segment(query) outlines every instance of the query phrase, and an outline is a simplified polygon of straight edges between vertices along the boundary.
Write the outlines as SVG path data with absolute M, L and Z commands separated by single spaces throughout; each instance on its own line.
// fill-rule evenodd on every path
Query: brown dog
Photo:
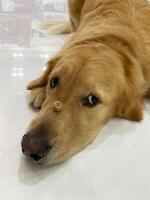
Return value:
M 121 117 L 133 121 L 139 121 L 143 119 L 143 101 L 146 96 L 149 96 L 150 80 L 150 7 L 147 0 L 68 0 L 70 19 L 70 26 L 64 28 L 65 32 L 71 31 L 75 33 L 60 52 L 48 62 L 48 67 L 44 74 L 39 78 L 29 84 L 28 89 L 31 90 L 31 103 L 36 107 L 42 107 L 39 113 L 29 126 L 27 133 L 22 140 L 22 148 L 24 153 L 39 163 L 52 165 L 63 161 L 80 151 L 90 143 L 96 136 L 100 130 L 109 119 L 115 116 Z

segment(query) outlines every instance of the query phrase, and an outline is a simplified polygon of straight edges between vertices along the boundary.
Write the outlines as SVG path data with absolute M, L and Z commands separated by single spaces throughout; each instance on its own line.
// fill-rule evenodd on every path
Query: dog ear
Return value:
M 132 121 L 141 121 L 143 118 L 143 105 L 144 81 L 142 74 L 139 70 L 139 73 L 137 69 L 135 66 L 129 65 L 128 67 L 126 66 L 125 76 L 125 80 L 123 84 L 123 87 L 122 92 L 117 103 L 117 116 L 125 118 Z
M 143 102 L 139 97 L 134 95 L 133 93 L 129 95 L 129 92 L 128 94 L 126 93 L 127 94 L 123 94 L 120 101 L 118 105 L 117 115 L 120 117 L 122 117 L 128 120 L 133 121 L 141 121 L 143 118 Z
M 45 70 L 43 75 L 36 79 L 30 82 L 27 87 L 28 90 L 36 89 L 36 88 L 44 86 L 47 84 L 49 74 L 51 73 L 56 63 L 60 58 L 59 56 L 55 56 L 54 58 L 50 60 L 47 64 L 47 69 Z

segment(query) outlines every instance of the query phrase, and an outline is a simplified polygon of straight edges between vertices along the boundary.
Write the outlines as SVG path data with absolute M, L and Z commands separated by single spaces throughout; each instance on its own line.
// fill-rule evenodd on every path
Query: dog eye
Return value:
M 85 98 L 83 100 L 83 105 L 89 107 L 93 107 L 97 105 L 97 104 L 101 102 L 99 99 L 99 98 L 94 95 L 91 94 L 89 95 Z
M 52 79 L 51 80 L 50 82 L 51 88 L 54 88 L 58 85 L 59 79 L 60 78 L 56 77 Z

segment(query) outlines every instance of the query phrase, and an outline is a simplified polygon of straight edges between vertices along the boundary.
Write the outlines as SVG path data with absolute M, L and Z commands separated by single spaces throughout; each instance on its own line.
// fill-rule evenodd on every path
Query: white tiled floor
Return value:
M 83 151 L 65 163 L 57 166 L 44 169 L 33 166 L 29 163 L 21 153 L 20 142 L 21 138 L 25 131 L 27 124 L 35 114 L 27 105 L 26 100 L 26 92 L 25 87 L 29 80 L 34 78 L 41 73 L 48 57 L 55 53 L 60 48 L 56 46 L 50 46 L 49 48 L 29 49 L 0 49 L 0 103 L 1 109 L 0 116 L 0 199 L 7 200 L 24 200 L 28 199 L 45 200 L 101 200 L 150 200 L 150 134 L 149 130 L 150 124 L 150 104 L 147 103 L 145 109 L 145 117 L 142 123 L 133 123 L 123 120 L 116 119 L 111 121 L 103 130 L 96 140 Z

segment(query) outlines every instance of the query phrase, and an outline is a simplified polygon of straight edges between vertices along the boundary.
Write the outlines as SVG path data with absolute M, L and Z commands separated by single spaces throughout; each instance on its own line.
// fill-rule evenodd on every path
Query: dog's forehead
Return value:
M 67 54 L 60 58 L 58 62 L 56 64 L 50 76 L 53 77 L 58 76 L 63 84 L 67 83 L 68 86 L 72 85 L 72 88 L 79 87 L 83 88 L 85 90 L 89 90 L 94 91 L 96 87 L 100 87 L 101 89 L 106 88 L 112 88 L 114 84 L 113 83 L 112 73 L 110 70 L 109 63 L 104 61 L 104 58 L 94 60 L 91 56 L 91 58 L 83 59 L 82 52 L 79 57 L 79 55 L 74 54 L 74 56 L 70 56 L 70 54 Z
M 100 82 L 102 88 L 103 84 L 106 80 L 105 81 L 106 76 L 103 72 L 103 71 L 99 66 L 98 68 L 95 66 L 89 66 L 88 63 L 84 65 L 79 64 L 81 63 L 75 62 L 70 62 L 66 63 L 62 62 L 58 62 L 51 74 L 50 77 L 59 77 L 62 81 L 63 83 L 67 82 L 67 85 L 73 84 L 75 86 L 73 87 L 78 86 L 93 90 Z
M 49 75 L 52 76 L 56 76 L 60 77 L 64 79 L 65 78 L 69 78 L 71 81 L 71 79 L 76 77 L 79 76 L 80 72 L 82 69 L 82 67 L 77 64 L 77 65 L 70 63 L 65 63 L 59 62 L 61 63 L 57 63 L 57 64 L 54 68 L 52 72 L 53 73 Z

